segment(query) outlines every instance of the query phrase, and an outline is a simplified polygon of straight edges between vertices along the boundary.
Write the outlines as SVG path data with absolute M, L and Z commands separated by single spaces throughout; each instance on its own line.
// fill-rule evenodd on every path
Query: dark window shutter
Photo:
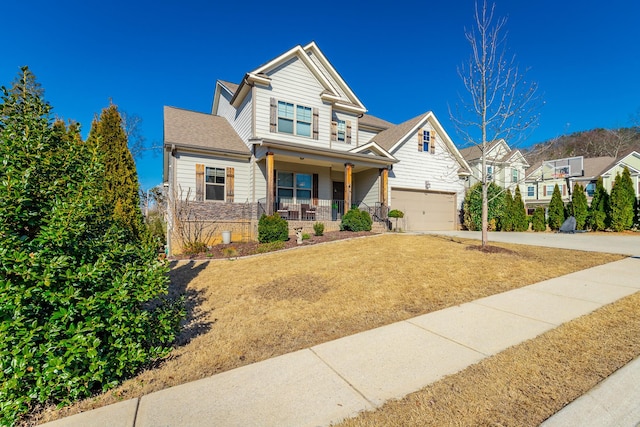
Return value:
M 430 151 L 431 154 L 435 154 L 436 137 L 436 133 L 432 131 L 430 133 L 430 141 L 429 145 Z
M 331 123 L 331 141 L 337 141 L 337 122 L 333 121 Z
M 226 188 L 226 201 L 230 203 L 234 203 L 234 168 L 230 167 L 226 167 L 226 180 L 225 184 Z
M 270 132 L 277 132 L 277 104 L 276 99 L 272 97 L 271 99 L 270 97 Z
M 421 152 L 423 151 L 423 131 L 424 130 L 420 129 L 418 131 L 418 151 Z
M 317 206 L 318 202 L 319 195 L 318 188 L 318 174 L 313 174 L 312 189 L 312 191 L 313 205 Z
M 347 144 L 351 144 L 352 136 L 352 130 L 351 121 L 346 120 L 346 142 Z
M 204 164 L 196 164 L 196 201 L 204 201 L 204 192 L 205 182 L 204 171 L 205 169 Z
M 319 137 L 319 133 L 318 126 L 319 126 L 318 122 L 319 116 L 319 112 L 318 108 L 313 108 L 313 139 L 318 141 Z

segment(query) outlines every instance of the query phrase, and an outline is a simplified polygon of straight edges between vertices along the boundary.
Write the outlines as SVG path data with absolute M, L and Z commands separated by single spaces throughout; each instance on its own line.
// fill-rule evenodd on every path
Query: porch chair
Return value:
M 303 220 L 314 220 L 315 218 L 316 213 L 315 206 L 311 208 L 309 204 L 302 204 L 301 207 L 301 216 Z

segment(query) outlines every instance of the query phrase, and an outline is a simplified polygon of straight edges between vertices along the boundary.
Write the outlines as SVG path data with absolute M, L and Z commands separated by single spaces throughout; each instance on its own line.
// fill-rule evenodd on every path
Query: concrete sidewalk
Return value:
M 629 258 L 567 275 L 350 336 L 144 396 L 49 423 L 48 427 L 97 426 L 326 426 L 356 415 L 359 411 L 375 409 L 389 399 L 402 397 L 485 358 L 640 290 L 640 258 Z M 593 423 L 606 418 L 593 415 L 572 421 L 585 411 L 558 413 L 557 421 L 549 420 L 547 425 L 617 425 L 620 420 L 639 421 L 636 402 L 640 402 L 640 381 L 626 385 L 624 401 L 634 408 L 620 407 L 621 415 L 614 417 L 612 424 Z M 602 400 L 600 406 L 607 409 L 623 401 L 614 391 L 594 398 Z M 631 368 L 636 373 L 640 371 L 640 363 Z

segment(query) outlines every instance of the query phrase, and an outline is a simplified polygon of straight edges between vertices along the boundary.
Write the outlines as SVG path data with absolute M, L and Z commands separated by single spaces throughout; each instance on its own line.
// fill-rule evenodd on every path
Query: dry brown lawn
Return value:
M 496 253 L 484 253 L 468 249 L 478 242 L 432 236 L 386 234 L 378 236 L 329 243 L 235 260 L 218 260 L 209 262 L 183 261 L 173 267 L 171 277 L 173 294 L 186 294 L 189 314 L 176 348 L 165 360 L 111 391 L 60 410 L 47 410 L 35 415 L 34 420 L 45 421 L 142 395 L 380 326 L 622 258 L 615 255 L 492 243 L 507 250 Z

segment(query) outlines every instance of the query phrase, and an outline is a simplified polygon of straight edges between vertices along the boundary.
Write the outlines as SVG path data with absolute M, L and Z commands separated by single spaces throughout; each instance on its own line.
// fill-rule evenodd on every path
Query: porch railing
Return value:
M 274 203 L 273 209 L 273 213 L 279 215 L 286 220 L 295 221 L 340 221 L 345 212 L 344 205 L 344 200 L 330 200 L 320 199 L 312 201 L 306 200 L 282 199 Z M 388 208 L 378 203 L 371 207 L 360 200 L 352 204 L 352 208 L 356 208 L 367 211 L 371 216 L 372 220 L 378 222 L 386 222 L 388 218 Z M 258 218 L 268 210 L 266 208 L 267 204 L 266 198 L 258 200 Z

